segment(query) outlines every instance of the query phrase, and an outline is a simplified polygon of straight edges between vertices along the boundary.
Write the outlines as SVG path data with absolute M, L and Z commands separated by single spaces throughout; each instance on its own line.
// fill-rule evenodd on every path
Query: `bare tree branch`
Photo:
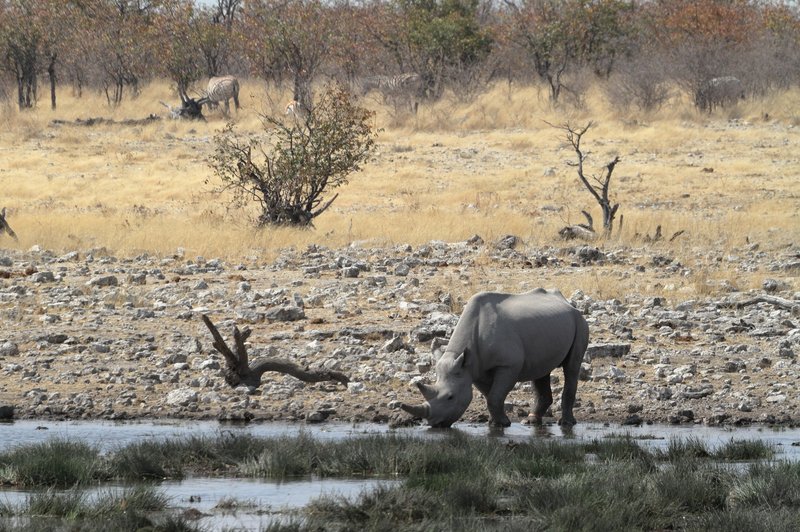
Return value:
M 301 367 L 286 359 L 268 358 L 261 358 L 248 365 L 248 356 L 245 344 L 252 332 L 248 327 L 241 331 L 235 326 L 233 330 L 233 334 L 236 347 L 236 354 L 231 350 L 213 323 L 207 315 L 202 315 L 202 319 L 214 338 L 213 347 L 225 357 L 227 367 L 223 372 L 225 380 L 231 387 L 244 385 L 256 388 L 260 386 L 262 376 L 265 372 L 272 371 L 290 375 L 304 382 L 336 381 L 346 385 L 349 381 L 348 377 L 342 373 L 334 371 L 314 371 Z
M 560 125 L 554 125 L 547 122 L 550 126 L 565 132 L 567 140 L 571 145 L 577 156 L 577 162 L 567 162 L 568 165 L 576 168 L 579 179 L 601 207 L 603 214 L 603 227 L 606 235 L 610 235 L 613 228 L 613 222 L 619 207 L 618 203 L 612 205 L 609 196 L 610 182 L 616 166 L 621 160 L 619 156 L 615 156 L 613 160 L 605 165 L 603 174 L 599 176 L 589 175 L 588 179 L 584 169 L 584 164 L 590 153 L 582 148 L 581 143 L 583 135 L 595 124 L 590 120 L 583 128 L 576 128 L 568 123 Z M 589 179 L 595 181 L 596 185 L 592 184 Z

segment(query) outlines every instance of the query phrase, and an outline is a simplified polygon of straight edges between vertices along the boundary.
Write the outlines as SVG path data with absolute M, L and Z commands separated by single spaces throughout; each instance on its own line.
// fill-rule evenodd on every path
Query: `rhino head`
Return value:
M 401 403 L 400 408 L 416 417 L 425 418 L 431 427 L 442 428 L 448 428 L 464 414 L 472 399 L 472 378 L 466 363 L 467 359 L 467 351 L 458 355 L 447 351 L 438 361 L 436 365 L 437 382 L 433 385 L 427 385 L 418 381 L 417 385 L 426 402 L 419 405 L 408 405 Z

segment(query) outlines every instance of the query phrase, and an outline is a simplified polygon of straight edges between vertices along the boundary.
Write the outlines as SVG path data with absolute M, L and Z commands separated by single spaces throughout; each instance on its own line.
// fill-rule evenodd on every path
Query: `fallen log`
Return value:
M 244 385 L 256 388 L 260 386 L 262 376 L 265 372 L 272 371 L 290 375 L 304 382 L 336 381 L 346 385 L 350 380 L 345 374 L 334 371 L 315 371 L 300 367 L 292 361 L 276 358 L 261 358 L 249 363 L 245 342 L 252 332 L 248 327 L 243 330 L 234 325 L 233 334 L 236 350 L 235 354 L 224 340 L 216 327 L 207 315 L 202 315 L 202 319 L 214 338 L 213 347 L 225 357 L 227 367 L 222 371 L 226 383 L 232 387 Z
M 790 311 L 794 315 L 800 315 L 800 303 L 795 302 L 790 300 L 774 296 L 764 295 L 760 295 L 749 299 L 740 301 L 728 300 L 717 303 L 717 308 L 730 308 L 741 309 L 759 303 L 766 303 L 781 309 Z

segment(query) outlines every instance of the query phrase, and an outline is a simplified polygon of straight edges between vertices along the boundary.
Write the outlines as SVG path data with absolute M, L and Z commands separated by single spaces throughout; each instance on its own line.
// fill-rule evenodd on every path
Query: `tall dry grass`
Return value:
M 582 209 L 590 210 L 599 224 L 599 210 L 568 164 L 575 156 L 560 131 L 547 124 L 597 122 L 583 140 L 590 152 L 589 169 L 597 172 L 616 154 L 623 158 L 612 180 L 611 197 L 620 203 L 625 225 L 612 238 L 621 245 L 637 245 L 660 224 L 666 236 L 685 230 L 671 249 L 690 255 L 694 249 L 730 249 L 751 240 L 777 247 L 797 239 L 800 186 L 800 164 L 791 147 L 799 145 L 796 110 L 800 91 L 787 92 L 707 115 L 696 112 L 687 101 L 678 101 L 648 116 L 618 115 L 597 87 L 588 94 L 583 108 L 553 107 L 541 87 L 494 86 L 468 103 L 449 95 L 435 103 L 423 103 L 416 115 L 398 111 L 371 96 L 363 102 L 376 111 L 375 126 L 380 129 L 378 153 L 362 172 L 354 175 L 330 210 L 317 219 L 314 230 L 253 228 L 254 210 L 229 210 L 227 198 L 213 194 L 214 177 L 206 162 L 213 151 L 213 137 L 227 122 L 218 112 L 209 112 L 207 123 L 163 120 L 144 125 L 99 124 L 91 127 L 51 122 L 100 117 L 120 120 L 167 114 L 159 100 L 177 103 L 178 98 L 163 81 L 146 86 L 138 97 L 125 100 L 119 108 L 109 108 L 101 94 L 88 94 L 78 100 L 63 90 L 55 112 L 44 106 L 21 114 L 7 104 L 0 111 L 6 126 L 0 133 L 0 203 L 9 209 L 8 220 L 21 239 L 18 244 L 4 238 L 1 245 L 26 249 L 35 244 L 58 251 L 102 247 L 122 256 L 147 252 L 167 255 L 182 247 L 188 256 L 271 257 L 279 248 L 315 243 L 337 247 L 356 241 L 416 244 L 436 239 L 456 242 L 478 233 L 487 241 L 512 232 L 536 246 L 558 243 L 557 231 L 563 224 L 583 222 Z M 242 109 L 234 117 L 238 129 L 257 135 L 261 129 L 260 114 L 279 114 L 290 94 L 270 89 L 257 79 L 242 82 Z

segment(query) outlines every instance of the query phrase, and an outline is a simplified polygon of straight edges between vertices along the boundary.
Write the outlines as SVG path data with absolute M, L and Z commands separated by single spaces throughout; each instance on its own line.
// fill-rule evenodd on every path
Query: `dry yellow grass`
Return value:
M 43 107 L 21 114 L 6 105 L 0 112 L 7 126 L 0 132 L 0 204 L 9 208 L 8 220 L 21 239 L 17 244 L 4 237 L 1 245 L 25 249 L 35 244 L 57 251 L 103 247 L 122 256 L 146 252 L 168 255 L 183 247 L 188 256 L 270 258 L 279 248 L 315 244 L 342 246 L 354 241 L 415 244 L 437 239 L 456 242 L 477 233 L 487 241 L 512 232 L 537 246 L 558 243 L 557 230 L 567 223 L 582 222 L 581 209 L 590 210 L 599 223 L 599 209 L 566 163 L 575 157 L 561 132 L 546 124 L 598 122 L 583 141 L 592 154 L 589 167 L 596 170 L 618 153 L 622 158 L 612 185 L 612 197 L 621 203 L 625 220 L 621 233 L 613 237 L 622 245 L 635 244 L 661 224 L 665 237 L 680 229 L 687 232 L 669 248 L 688 257 L 697 249 L 718 249 L 721 253 L 750 239 L 775 248 L 797 240 L 800 224 L 800 162 L 795 153 L 800 141 L 797 111 L 800 92 L 772 96 L 707 116 L 696 113 L 688 103 L 679 103 L 646 117 L 618 116 L 597 91 L 589 95 L 585 109 L 554 109 L 539 88 L 499 85 L 467 104 L 450 98 L 422 106 L 416 116 L 404 115 L 369 98 L 365 103 L 376 110 L 376 126 L 382 128 L 376 158 L 344 188 L 331 209 L 317 220 L 315 230 L 254 229 L 249 222 L 254 212 L 230 211 L 225 198 L 212 195 L 213 176 L 206 162 L 213 149 L 213 137 L 226 123 L 219 113 L 211 112 L 207 124 L 162 120 L 148 125 L 53 125 L 50 121 L 103 116 L 117 120 L 167 114 L 158 100 L 177 101 L 165 83 L 154 83 L 135 98 L 112 110 L 98 94 L 76 99 L 63 92 L 56 112 Z M 266 91 L 262 81 L 243 80 L 242 108 L 236 119 L 242 131 L 259 132 L 261 112 L 279 113 L 289 95 Z

